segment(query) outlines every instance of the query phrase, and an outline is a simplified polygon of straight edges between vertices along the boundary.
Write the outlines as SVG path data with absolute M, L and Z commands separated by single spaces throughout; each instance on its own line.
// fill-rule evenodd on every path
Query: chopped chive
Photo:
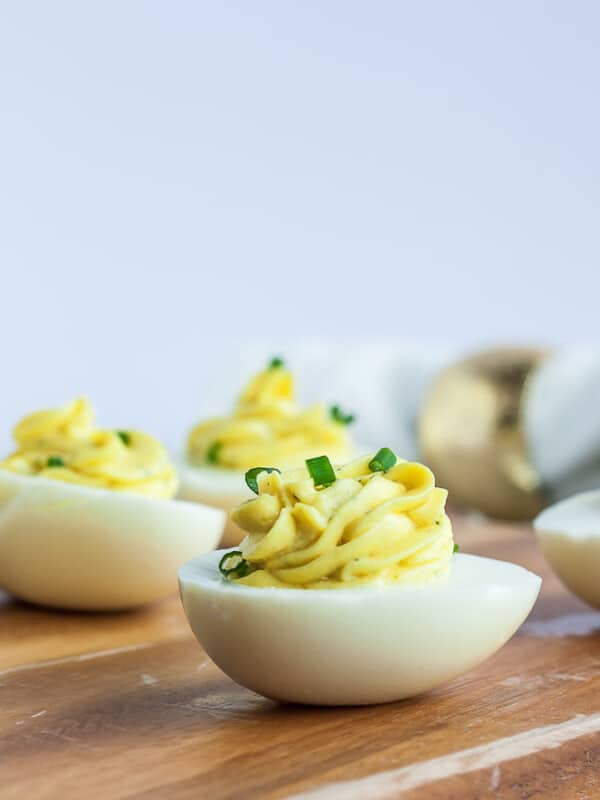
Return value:
M 346 415 L 338 405 L 334 405 L 330 407 L 330 415 L 333 420 L 341 424 L 345 425 L 349 425 L 353 423 L 356 419 L 356 415 L 351 413 Z
M 260 473 L 265 472 L 269 473 L 276 472 L 281 473 L 279 469 L 271 467 L 256 467 L 249 470 L 245 473 L 245 481 L 247 485 L 255 494 L 259 493 L 257 477 Z
M 50 468 L 55 467 L 61 467 L 65 466 L 65 462 L 61 457 L 57 456 L 51 456 L 47 458 L 46 466 Z
M 385 472 L 396 464 L 397 458 L 393 451 L 389 448 L 385 447 L 380 449 L 369 463 L 369 469 L 373 472 Z
M 454 543 L 453 549 L 453 553 L 454 553 L 458 552 L 460 548 L 458 544 L 456 543 Z
M 119 438 L 125 446 L 129 446 L 131 442 L 131 435 L 129 432 L 120 430 L 116 432 Z
M 218 463 L 218 458 L 219 452 L 222 447 L 222 442 L 216 441 L 209 447 L 206 454 L 206 458 L 209 463 L 216 464 Z
M 280 357 L 273 357 L 270 361 L 268 367 L 270 369 L 282 368 L 285 364 L 284 360 Z
M 329 487 L 336 479 L 335 472 L 327 456 L 324 455 L 305 460 L 306 465 L 309 473 L 314 483 L 315 487 Z
M 220 573 L 226 578 L 241 578 L 248 574 L 250 567 L 249 562 L 244 559 L 241 551 L 240 550 L 226 552 L 221 559 L 218 566 Z M 228 562 L 233 559 L 236 559 L 236 563 L 231 567 L 226 566 Z

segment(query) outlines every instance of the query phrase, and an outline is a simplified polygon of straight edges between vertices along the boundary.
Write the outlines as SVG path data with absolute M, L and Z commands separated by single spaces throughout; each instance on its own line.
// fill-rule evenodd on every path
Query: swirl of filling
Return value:
M 335 482 L 324 488 L 316 488 L 306 469 L 299 469 L 280 474 L 263 472 L 258 477 L 258 496 L 238 507 L 231 517 L 248 535 L 242 544 L 244 571 L 237 573 L 236 583 L 261 587 L 333 588 L 368 583 L 417 583 L 429 581 L 448 572 L 454 546 L 451 523 L 445 512 L 446 490 L 436 487 L 433 473 L 424 465 L 400 460 L 386 472 L 370 470 L 373 456 L 367 456 L 335 469 Z
M 26 417 L 16 425 L 13 434 L 17 447 L 16 451 L 0 463 L 0 468 L 23 475 L 44 477 L 87 486 L 130 492 L 166 499 L 173 497 L 177 488 L 176 473 L 163 446 L 153 436 L 137 431 L 98 430 L 94 424 L 94 410 L 86 399 L 76 399 L 62 408 L 36 412 Z
M 292 374 L 279 363 L 275 363 L 252 379 L 243 392 L 233 412 L 229 417 L 209 419 L 200 423 L 191 431 L 188 441 L 188 457 L 191 462 L 198 465 L 210 465 L 244 471 L 258 464 L 269 464 L 279 468 L 296 467 L 306 459 L 327 451 L 333 458 L 344 460 L 353 452 L 345 422 L 333 418 L 323 405 L 317 404 L 305 409 L 299 409 L 294 400 L 294 384 Z

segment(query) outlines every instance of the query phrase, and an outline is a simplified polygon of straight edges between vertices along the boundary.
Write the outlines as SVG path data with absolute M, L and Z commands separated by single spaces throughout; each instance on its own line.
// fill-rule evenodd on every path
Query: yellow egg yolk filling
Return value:
M 17 450 L 0 463 L 0 468 L 22 475 L 43 477 L 93 487 L 132 492 L 148 496 L 168 499 L 175 495 L 177 488 L 177 475 L 164 447 L 152 436 L 136 431 L 98 430 L 94 424 L 94 410 L 86 399 L 78 399 L 61 408 L 36 412 L 19 421 L 13 432 Z
M 332 418 L 325 407 L 319 404 L 303 409 L 298 408 L 294 400 L 294 384 L 292 374 L 282 366 L 277 365 L 260 372 L 250 382 L 242 394 L 234 411 L 229 417 L 209 419 L 197 425 L 188 436 L 188 456 L 191 462 L 200 465 L 209 465 L 238 470 L 246 470 L 258 464 L 267 464 L 281 468 L 296 467 L 306 459 L 327 451 L 333 458 L 343 460 L 351 456 L 352 448 L 346 425 Z
M 371 583 L 423 583 L 448 572 L 454 547 L 451 523 L 445 512 L 446 490 L 436 487 L 433 473 L 422 464 L 400 461 L 385 472 L 372 472 L 369 467 L 373 456 L 366 456 L 335 470 L 336 480 L 327 488 L 316 488 L 306 469 L 299 469 L 281 474 L 263 472 L 258 477 L 259 496 L 237 507 L 231 517 L 248 535 L 241 546 L 247 574 L 234 580 L 239 584 L 262 587 L 332 588 Z

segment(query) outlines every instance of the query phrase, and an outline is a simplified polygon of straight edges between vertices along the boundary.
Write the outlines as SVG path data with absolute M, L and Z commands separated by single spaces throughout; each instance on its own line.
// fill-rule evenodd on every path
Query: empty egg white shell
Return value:
M 383 703 L 413 696 L 435 687 L 476 666 L 505 643 L 528 615 L 539 593 L 541 578 L 514 564 L 469 555 L 455 554 L 450 575 L 438 581 L 412 586 L 367 586 L 325 590 L 262 588 L 235 585 L 222 579 L 217 567 L 224 550 L 196 558 L 182 567 L 179 574 L 182 603 L 195 636 L 208 654 L 223 671 L 240 684 L 275 700 L 324 705 L 350 705 Z
M 547 508 L 534 521 L 534 527 L 544 554 L 555 572 L 565 585 L 583 600 L 596 608 L 600 608 L 600 491 L 594 490 L 576 495 Z
M 242 503 L 255 496 L 247 486 L 245 482 L 245 472 L 204 466 L 196 466 L 182 458 L 175 461 L 179 478 L 179 485 L 178 498 L 187 501 L 222 509 L 226 512 L 226 521 L 221 542 L 225 546 L 233 546 L 240 543 L 246 534 L 230 520 L 230 513 Z
M 183 502 L 150 498 L 135 494 L 86 487 L 49 479 L 16 475 L 6 471 L 0 471 L 0 587 L 15 597 L 37 604 L 76 610 L 112 610 L 136 607 L 159 599 L 177 591 L 177 570 L 188 558 L 212 549 L 218 544 L 224 524 L 224 512 L 215 509 Z

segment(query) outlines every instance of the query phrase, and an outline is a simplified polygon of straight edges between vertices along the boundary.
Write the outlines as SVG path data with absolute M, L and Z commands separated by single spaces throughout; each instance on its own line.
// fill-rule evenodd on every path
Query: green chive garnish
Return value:
M 257 496 L 259 492 L 257 478 L 260 473 L 265 472 L 269 473 L 276 472 L 281 472 L 279 469 L 271 467 L 256 467 L 249 470 L 245 473 L 245 481 L 247 485 Z
M 55 467 L 65 467 L 65 462 L 61 457 L 57 456 L 50 456 L 47 460 L 46 466 L 50 468 Z
M 275 357 L 273 358 L 272 358 L 268 365 L 269 369 L 273 369 L 280 368 L 284 367 L 284 360 L 280 357 Z
M 385 472 L 395 465 L 397 461 L 397 457 L 391 449 L 385 447 L 380 449 L 369 463 L 369 469 L 373 472 Z
M 453 549 L 453 553 L 455 553 L 459 551 L 459 545 L 456 543 L 454 543 Z
M 334 405 L 330 407 L 330 415 L 333 420 L 341 424 L 345 425 L 349 425 L 353 423 L 356 418 L 355 414 L 345 414 L 342 410 L 339 405 Z
M 226 578 L 241 578 L 248 574 L 250 567 L 249 562 L 244 559 L 241 551 L 237 550 L 225 553 L 219 563 L 218 567 L 222 575 Z M 233 566 L 229 567 L 226 565 L 233 559 L 235 559 Z
M 314 483 L 315 487 L 329 487 L 336 479 L 335 472 L 327 456 L 324 455 L 305 460 L 306 465 L 309 473 Z
M 218 458 L 219 452 L 222 446 L 221 442 L 216 441 L 209 447 L 206 454 L 206 458 L 209 463 L 216 464 L 218 463 Z
M 129 446 L 131 442 L 131 435 L 129 432 L 125 431 L 116 431 L 117 435 L 125 446 Z

